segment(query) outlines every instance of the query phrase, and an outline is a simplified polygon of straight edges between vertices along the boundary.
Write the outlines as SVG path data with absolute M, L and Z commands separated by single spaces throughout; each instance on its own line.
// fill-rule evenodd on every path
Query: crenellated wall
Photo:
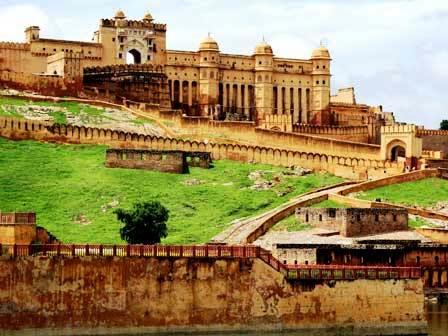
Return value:
M 228 332 L 251 331 L 258 332 L 271 331 L 301 330 L 308 334 L 333 334 L 336 330 L 342 334 L 373 335 L 385 334 L 402 335 L 424 334 L 426 330 L 424 307 L 423 283 L 421 279 L 337 281 L 333 283 L 321 281 L 285 281 L 284 276 L 259 259 L 241 258 L 180 258 L 108 257 L 59 257 L 44 256 L 40 257 L 0 258 L 0 328 L 5 336 L 22 335 L 26 332 L 33 335 L 70 335 L 77 334 L 94 335 L 190 332 Z
M 297 124 L 293 126 L 293 132 L 297 133 L 306 134 L 310 134 L 317 135 L 329 138 L 336 139 L 344 140 L 363 143 L 369 143 L 370 139 L 369 134 L 369 130 L 367 125 L 351 126 L 340 126 L 342 127 L 334 126 L 308 125 L 304 124 Z
M 302 142 L 304 150 L 283 149 L 272 147 L 272 144 L 282 143 L 282 133 L 265 130 L 256 131 L 260 143 L 269 143 L 271 146 L 265 146 L 215 143 L 158 137 L 134 133 L 128 133 L 106 129 L 59 125 L 53 125 L 46 123 L 4 117 L 0 117 L 0 136 L 16 140 L 31 139 L 42 141 L 53 141 L 65 143 L 102 144 L 118 148 L 145 148 L 163 150 L 178 150 L 190 152 L 211 152 L 213 159 L 224 159 L 245 162 L 253 162 L 284 166 L 299 166 L 312 169 L 326 171 L 342 177 L 354 179 L 366 179 L 370 174 L 386 176 L 403 171 L 401 165 L 385 161 L 347 156 L 347 153 L 355 153 L 356 144 L 332 142 L 331 140 L 316 138 L 306 138 L 306 142 Z M 310 151 L 310 149 L 321 148 L 323 152 L 326 144 L 328 150 L 339 151 L 341 155 L 328 155 Z M 302 138 L 299 136 L 298 147 Z M 352 145 L 354 150 L 349 150 Z

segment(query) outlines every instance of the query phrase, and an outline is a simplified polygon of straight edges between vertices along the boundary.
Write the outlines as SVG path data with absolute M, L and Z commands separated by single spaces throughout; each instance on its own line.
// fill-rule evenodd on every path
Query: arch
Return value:
M 387 159 L 388 159 L 393 162 L 404 161 L 405 161 L 406 157 L 407 149 L 406 143 L 401 140 L 396 139 L 388 143 L 387 148 L 386 146 L 387 155 Z
M 126 63 L 129 64 L 141 64 L 142 62 L 142 56 L 141 52 L 134 48 L 134 49 L 129 50 L 126 55 Z

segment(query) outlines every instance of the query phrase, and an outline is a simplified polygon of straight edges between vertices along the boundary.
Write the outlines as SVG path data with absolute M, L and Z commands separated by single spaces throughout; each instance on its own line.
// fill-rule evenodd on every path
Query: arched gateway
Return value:
M 421 157 L 422 151 L 422 139 L 417 136 L 417 127 L 414 125 L 396 125 L 392 126 L 385 126 L 381 128 L 381 158 L 384 160 L 388 160 L 394 162 L 400 162 L 405 163 L 408 168 L 418 168 L 418 158 Z

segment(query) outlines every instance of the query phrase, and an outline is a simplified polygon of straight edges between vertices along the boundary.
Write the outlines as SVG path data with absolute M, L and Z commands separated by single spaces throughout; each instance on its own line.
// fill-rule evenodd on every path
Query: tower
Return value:
M 330 87 L 330 79 L 331 81 L 330 66 L 331 58 L 328 49 L 323 46 L 321 46 L 313 51 L 311 59 L 313 65 L 312 76 L 312 102 L 310 115 L 308 121 L 311 124 L 318 124 L 320 125 L 329 123 Z
M 273 77 L 273 51 L 271 46 L 264 41 L 255 47 L 254 55 L 255 61 L 255 94 L 256 116 L 257 123 L 261 120 L 263 120 L 265 115 L 273 113 L 273 87 L 272 83 Z
M 199 64 L 200 68 L 199 81 L 199 98 L 200 112 L 201 116 L 209 116 L 217 112 L 215 109 L 218 103 L 219 85 L 219 47 L 217 42 L 209 35 L 200 44 L 199 50 L 200 60 Z
M 37 26 L 29 26 L 31 27 L 27 27 L 25 31 L 25 39 L 27 43 L 29 43 L 33 41 L 39 40 L 40 34 L 40 28 Z

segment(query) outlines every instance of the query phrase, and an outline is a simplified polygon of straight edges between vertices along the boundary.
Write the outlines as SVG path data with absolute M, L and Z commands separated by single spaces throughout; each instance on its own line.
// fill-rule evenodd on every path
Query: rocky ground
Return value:
M 19 116 L 31 120 L 54 122 L 80 126 L 104 128 L 127 132 L 133 132 L 151 135 L 162 136 L 165 134 L 164 130 L 156 124 L 148 120 L 141 119 L 128 112 L 119 109 L 107 108 L 78 103 L 35 103 L 24 99 L 22 104 L 15 103 L 10 104 L 3 102 L 0 106 L 0 114 L 15 116 Z M 7 96 L 18 94 L 18 92 L 9 90 L 2 90 L 0 95 Z

